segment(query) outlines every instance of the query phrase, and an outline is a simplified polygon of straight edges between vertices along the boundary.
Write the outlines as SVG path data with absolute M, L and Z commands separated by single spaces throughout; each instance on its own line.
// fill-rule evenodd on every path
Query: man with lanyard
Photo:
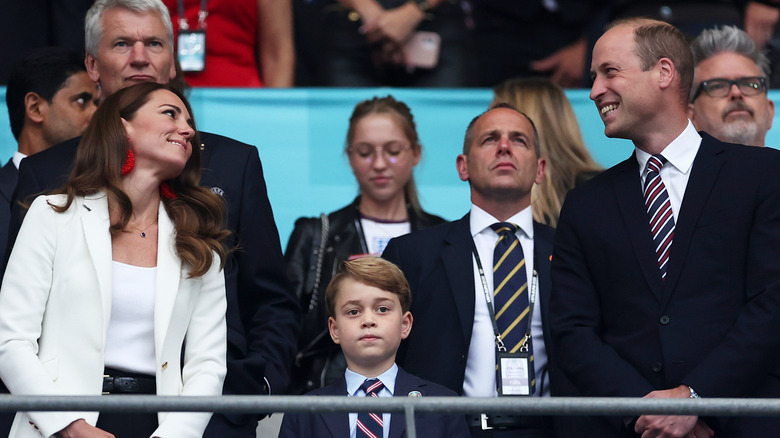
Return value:
M 470 213 L 459 220 L 391 240 L 382 256 L 402 268 L 410 284 L 416 325 L 407 340 L 400 345 L 397 362 L 410 372 L 450 388 L 463 395 L 478 397 L 511 396 L 549 396 L 557 374 L 550 366 L 547 330 L 543 330 L 550 290 L 549 269 L 554 229 L 532 221 L 530 189 L 544 178 L 545 160 L 539 156 L 539 139 L 533 121 L 507 104 L 498 104 L 472 120 L 466 132 L 463 151 L 457 158 L 456 165 L 460 179 L 469 182 L 472 204 Z M 551 420 L 547 418 L 475 413 L 466 417 L 474 437 L 512 436 L 553 437 Z

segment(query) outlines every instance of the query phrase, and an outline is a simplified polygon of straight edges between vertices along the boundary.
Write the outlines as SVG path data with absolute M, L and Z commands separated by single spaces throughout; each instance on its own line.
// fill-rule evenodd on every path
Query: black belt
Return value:
M 493 415 L 489 414 L 479 414 L 475 415 L 467 415 L 466 417 L 469 427 L 483 430 L 500 429 L 546 429 L 547 425 L 543 417 L 537 416 L 504 415 L 500 414 Z
M 132 374 L 121 372 L 118 373 L 107 370 L 103 378 L 103 394 L 156 394 L 156 379 L 152 377 L 135 374 L 131 376 L 126 374 Z M 125 374 L 118 376 L 109 374 Z

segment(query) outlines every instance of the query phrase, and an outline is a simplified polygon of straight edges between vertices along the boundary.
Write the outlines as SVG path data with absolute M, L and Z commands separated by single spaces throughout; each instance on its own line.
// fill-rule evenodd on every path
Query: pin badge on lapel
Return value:
M 211 187 L 210 190 L 213 193 L 221 197 L 224 197 L 224 191 L 219 187 Z
M 408 393 L 409 398 L 410 397 L 422 397 L 422 396 L 421 392 L 417 391 L 412 391 Z

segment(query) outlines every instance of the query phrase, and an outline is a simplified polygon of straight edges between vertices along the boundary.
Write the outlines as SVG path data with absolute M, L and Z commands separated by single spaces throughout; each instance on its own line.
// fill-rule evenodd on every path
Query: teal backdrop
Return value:
M 332 211 L 349 203 L 357 193 L 357 187 L 344 151 L 348 120 L 355 103 L 372 97 L 391 94 L 409 105 L 414 115 L 423 148 L 423 159 L 414 171 L 423 208 L 451 220 L 461 217 L 469 208 L 468 184 L 459 180 L 455 167 L 455 158 L 461 150 L 465 128 L 473 117 L 486 109 L 493 97 L 489 89 L 317 89 L 305 88 L 283 89 L 227 89 L 203 88 L 191 90 L 190 99 L 199 129 L 227 136 L 257 146 L 263 165 L 270 199 L 284 248 L 296 218 Z M 629 141 L 605 138 L 603 126 L 586 90 L 567 90 L 567 95 L 575 109 L 586 144 L 596 160 L 605 167 L 616 164 L 631 154 L 633 147 Z M 17 146 L 10 130 L 7 110 L 0 112 L 0 159 L 3 165 L 13 154 Z M 767 140 L 768 145 L 780 145 L 780 129 L 776 129 Z M 5 88 L 0 86 L 0 95 L 5 102 Z

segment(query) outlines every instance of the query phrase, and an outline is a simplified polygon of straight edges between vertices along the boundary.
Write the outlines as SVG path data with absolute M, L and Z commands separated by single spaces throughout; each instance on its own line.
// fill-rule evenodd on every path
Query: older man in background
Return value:
M 694 57 L 694 77 L 691 98 L 688 108 L 688 115 L 698 130 L 707 132 L 721 141 L 756 146 L 764 146 L 766 133 L 771 127 L 774 114 L 774 102 L 768 98 L 767 90 L 769 82 L 770 64 L 768 58 L 756 45 L 748 34 L 732 25 L 703 31 L 694 41 L 691 46 Z

